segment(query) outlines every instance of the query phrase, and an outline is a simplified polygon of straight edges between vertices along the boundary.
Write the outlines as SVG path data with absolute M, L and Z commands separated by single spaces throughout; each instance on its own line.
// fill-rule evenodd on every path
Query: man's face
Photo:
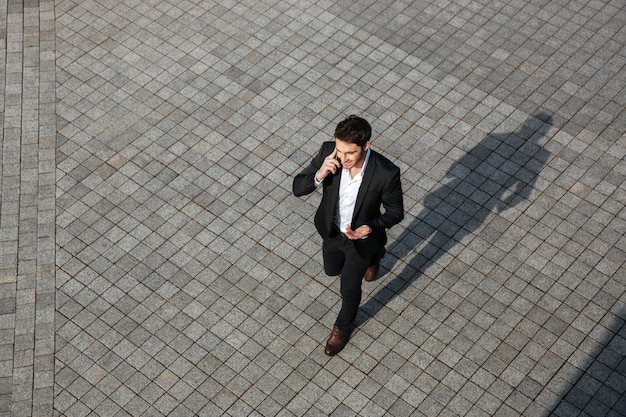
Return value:
M 337 158 L 341 163 L 343 168 L 349 169 L 362 167 L 366 157 L 366 153 L 370 145 L 369 141 L 362 147 L 356 144 L 347 142 L 339 139 L 335 139 L 337 154 Z

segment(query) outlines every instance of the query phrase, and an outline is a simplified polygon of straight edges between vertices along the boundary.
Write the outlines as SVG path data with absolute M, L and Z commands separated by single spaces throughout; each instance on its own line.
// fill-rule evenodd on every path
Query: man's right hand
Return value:
M 337 158 L 337 149 L 335 148 L 332 153 L 325 158 L 322 165 L 315 175 L 316 181 L 320 182 L 327 176 L 330 174 L 336 174 L 337 170 L 341 168 L 341 162 Z

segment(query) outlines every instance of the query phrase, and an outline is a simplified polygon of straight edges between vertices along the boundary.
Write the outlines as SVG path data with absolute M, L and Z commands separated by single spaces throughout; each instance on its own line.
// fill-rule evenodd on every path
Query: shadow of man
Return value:
M 391 265 L 382 264 L 389 272 L 397 259 L 402 259 L 419 246 L 425 245 L 407 264 L 403 270 L 368 300 L 361 308 L 365 315 L 360 315 L 356 325 L 361 325 L 412 283 L 427 269 L 465 237 L 479 228 L 491 212 L 500 212 L 519 203 L 528 198 L 540 173 L 551 154 L 538 143 L 548 132 L 552 124 L 552 117 L 545 113 L 539 113 L 525 121 L 518 131 L 499 134 L 490 134 L 453 164 L 446 174 L 448 181 L 425 197 L 423 209 L 389 248 Z

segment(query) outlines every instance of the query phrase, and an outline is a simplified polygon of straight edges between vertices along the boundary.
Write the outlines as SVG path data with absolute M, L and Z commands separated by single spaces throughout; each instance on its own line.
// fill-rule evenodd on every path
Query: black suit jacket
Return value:
M 357 197 L 351 228 L 355 229 L 363 225 L 371 226 L 372 232 L 367 238 L 353 241 L 357 250 L 361 256 L 370 257 L 384 252 L 384 246 L 387 240 L 386 229 L 400 222 L 404 218 L 403 201 L 399 168 L 381 154 L 372 150 Z M 338 202 L 339 186 L 341 175 L 341 169 L 335 174 L 328 175 L 322 183 L 323 193 L 320 205 L 316 213 L 314 222 L 317 230 L 323 239 L 329 237 L 334 227 L 333 221 Z M 310 165 L 295 177 L 293 183 L 293 191 L 296 196 L 301 196 L 309 194 L 316 190 L 314 177 L 324 160 L 335 148 L 335 141 L 323 142 L 319 152 L 313 159 Z

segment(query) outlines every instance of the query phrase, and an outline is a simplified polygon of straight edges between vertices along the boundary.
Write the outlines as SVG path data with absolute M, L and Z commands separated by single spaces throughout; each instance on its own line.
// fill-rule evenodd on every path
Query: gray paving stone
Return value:
M 615 2 L 525 3 L 399 4 L 393 1 L 252 4 L 199 2 L 110 3 L 95 1 L 0 2 L 2 135 L 0 185 L 0 415 L 395 415 L 522 415 L 596 413 L 616 416 L 623 407 L 624 272 L 626 151 L 623 122 L 624 6 Z M 392 231 L 382 278 L 364 287 L 364 301 L 351 342 L 340 356 L 330 360 L 320 352 L 339 301 L 337 281 L 324 276 L 319 256 L 319 241 L 311 221 L 318 198 L 297 199 L 291 195 L 291 177 L 311 159 L 341 116 L 360 112 L 374 122 L 374 146 L 402 167 L 407 217 Z M 542 127 L 539 111 L 553 117 L 546 129 L 525 133 L 520 126 Z

